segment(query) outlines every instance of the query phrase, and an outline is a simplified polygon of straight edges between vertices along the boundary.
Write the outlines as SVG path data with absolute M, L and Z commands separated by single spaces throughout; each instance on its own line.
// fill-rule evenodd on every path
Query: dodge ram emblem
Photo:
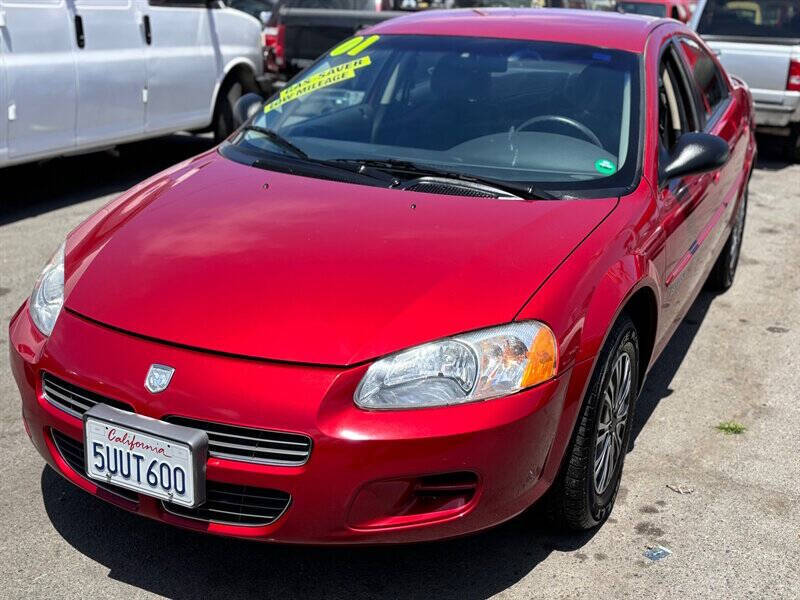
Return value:
M 145 382 L 145 388 L 152 393 L 156 393 L 164 391 L 168 386 L 174 373 L 175 369 L 168 366 L 157 364 L 152 364 L 148 371 Z

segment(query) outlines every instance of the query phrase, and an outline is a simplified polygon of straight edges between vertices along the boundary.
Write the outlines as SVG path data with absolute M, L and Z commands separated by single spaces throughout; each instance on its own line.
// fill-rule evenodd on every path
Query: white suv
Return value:
M 0 0 L 0 167 L 58 155 L 78 153 L 181 130 L 212 129 L 219 140 L 233 130 L 232 106 L 242 93 L 256 90 L 263 73 L 263 56 L 259 22 L 251 16 L 216 2 L 176 0 Z

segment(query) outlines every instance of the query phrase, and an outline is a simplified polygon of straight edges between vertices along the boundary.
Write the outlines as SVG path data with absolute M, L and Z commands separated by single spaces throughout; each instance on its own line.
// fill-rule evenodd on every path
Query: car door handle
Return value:
M 79 15 L 75 15 L 74 19 L 77 44 L 79 48 L 84 48 L 85 44 L 85 40 L 83 24 L 82 17 Z
M 145 41 L 147 45 L 151 45 L 152 41 L 152 34 L 150 20 L 149 15 L 144 15 L 142 20 L 144 29 Z

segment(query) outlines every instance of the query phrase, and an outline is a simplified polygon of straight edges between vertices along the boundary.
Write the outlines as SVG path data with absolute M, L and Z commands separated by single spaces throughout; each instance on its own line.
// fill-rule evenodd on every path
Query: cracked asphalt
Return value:
M 189 533 L 125 513 L 76 489 L 46 467 L 29 442 L 21 424 L 18 394 L 5 358 L 0 365 L 0 580 L 1 598 L 169 597 L 174 598 L 369 598 L 373 597 L 457 599 L 508 598 L 800 598 L 800 252 L 800 165 L 785 165 L 762 138 L 759 165 L 752 178 L 742 258 L 734 287 L 724 295 L 701 294 L 653 370 L 638 403 L 638 412 L 620 494 L 611 518 L 601 529 L 581 535 L 559 536 L 542 525 L 534 512 L 485 533 L 453 541 L 391 548 L 311 548 L 256 544 Z M 70 229 L 117 194 L 152 173 L 210 146 L 208 139 L 174 136 L 122 148 L 119 156 L 97 154 L 2 170 L 0 205 L 0 357 L 8 353 L 7 321 L 29 292 L 40 269 Z M 727 435 L 714 428 L 720 422 L 733 420 L 747 427 L 741 435 Z M 668 548 L 672 553 L 657 562 L 644 557 L 649 546 Z

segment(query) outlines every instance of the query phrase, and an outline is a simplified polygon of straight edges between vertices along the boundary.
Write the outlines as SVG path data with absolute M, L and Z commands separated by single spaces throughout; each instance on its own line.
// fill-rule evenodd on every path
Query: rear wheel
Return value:
M 623 465 L 629 442 L 631 426 L 639 383 L 639 339 L 637 330 L 630 317 L 624 313 L 615 324 L 602 351 L 590 383 L 562 469 L 548 495 L 547 502 L 550 515 L 558 527 L 568 530 L 584 530 L 592 528 L 604 522 L 612 510 L 619 487 Z
M 746 212 L 748 196 L 748 187 L 746 186 L 738 205 L 735 222 L 728 239 L 708 278 L 707 287 L 714 291 L 723 292 L 730 288 L 733 283 L 740 255 L 746 217 Z
M 215 108 L 212 126 L 215 142 L 219 143 L 225 139 L 233 132 L 234 128 L 233 108 L 236 102 L 243 94 L 243 87 L 242 83 L 236 80 L 230 80 L 224 84 L 224 87 L 220 90 Z
M 800 125 L 795 125 L 790 136 L 785 140 L 784 153 L 786 160 L 790 163 L 800 163 Z

